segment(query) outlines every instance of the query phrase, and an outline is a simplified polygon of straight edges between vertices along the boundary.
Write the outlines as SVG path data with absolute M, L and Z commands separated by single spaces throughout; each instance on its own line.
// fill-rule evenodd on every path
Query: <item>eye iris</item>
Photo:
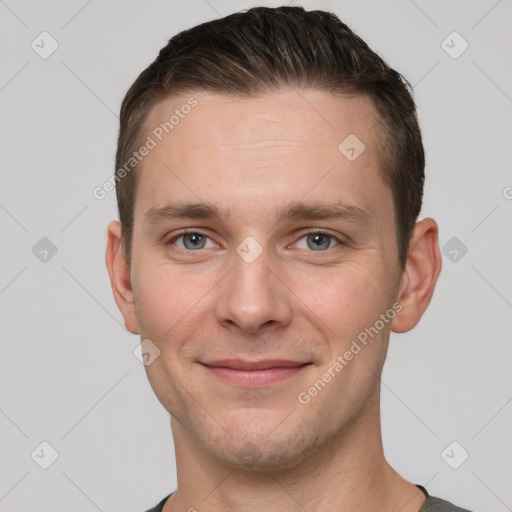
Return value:
M 205 244 L 205 240 L 206 241 L 204 236 L 196 233 L 190 233 L 192 234 L 188 234 L 184 235 L 183 240 L 184 246 L 188 249 L 192 249 L 203 248 Z
M 308 245 L 311 249 L 315 250 L 322 249 L 327 249 L 330 244 L 330 236 L 323 234 L 315 234 L 307 236 Z

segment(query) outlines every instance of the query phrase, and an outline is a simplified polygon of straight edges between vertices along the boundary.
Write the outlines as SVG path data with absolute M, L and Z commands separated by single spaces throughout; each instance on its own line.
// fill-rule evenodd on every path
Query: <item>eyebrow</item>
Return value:
M 368 222 L 371 218 L 370 212 L 355 205 L 348 204 L 340 200 L 334 203 L 317 203 L 307 204 L 301 201 L 288 203 L 284 208 L 275 208 L 274 212 L 277 223 L 289 220 L 319 220 L 338 219 L 361 223 Z M 146 222 L 155 223 L 171 219 L 209 219 L 223 221 L 231 216 L 231 209 L 221 209 L 210 203 L 197 202 L 193 203 L 171 202 L 162 207 L 152 207 L 145 214 Z
M 308 204 L 301 202 L 294 202 L 290 203 L 284 208 L 280 210 L 275 210 L 277 221 L 280 222 L 287 220 L 319 220 L 338 219 L 359 222 L 365 222 L 371 219 L 370 213 L 366 210 L 355 205 L 348 204 L 340 200 L 334 203 L 318 203 Z
M 190 219 L 210 219 L 221 220 L 226 217 L 229 217 L 229 210 L 221 210 L 215 205 L 208 203 L 185 203 L 171 202 L 160 208 L 152 207 L 145 214 L 146 220 L 151 223 L 155 223 L 162 220 L 171 219 L 189 218 Z

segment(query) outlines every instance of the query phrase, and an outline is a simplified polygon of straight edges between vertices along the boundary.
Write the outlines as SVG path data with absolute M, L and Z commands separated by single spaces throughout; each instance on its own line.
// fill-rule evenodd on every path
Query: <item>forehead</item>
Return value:
M 269 203 L 283 203 L 301 199 L 316 202 L 341 200 L 368 209 L 390 209 L 390 192 L 381 177 L 377 131 L 379 119 L 371 100 L 363 96 L 348 97 L 317 91 L 289 89 L 249 98 L 232 97 L 213 93 L 197 92 L 168 98 L 153 108 L 145 123 L 145 137 L 151 138 L 154 147 L 139 165 L 135 206 L 137 215 L 176 199 L 187 201 L 224 202 L 223 206 L 241 206 L 248 214 L 265 211 L 270 216 Z

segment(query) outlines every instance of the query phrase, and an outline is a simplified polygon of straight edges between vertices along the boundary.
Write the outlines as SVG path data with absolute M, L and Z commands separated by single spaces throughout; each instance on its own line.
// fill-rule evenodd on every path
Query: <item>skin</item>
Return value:
M 212 93 L 193 93 L 198 104 L 142 162 L 136 190 L 131 268 L 121 248 L 121 225 L 115 221 L 109 225 L 106 258 L 115 300 L 124 317 L 126 329 L 155 344 L 162 353 L 145 369 L 154 392 L 170 415 L 177 462 L 178 489 L 164 505 L 165 512 L 191 509 L 215 511 L 354 511 L 418 511 L 424 499 L 422 492 L 395 472 L 385 460 L 381 440 L 379 406 L 379 378 L 386 355 L 390 331 L 405 332 L 415 327 L 429 304 L 441 267 L 437 223 L 429 218 L 416 223 L 405 268 L 399 266 L 392 195 L 381 176 L 376 112 L 368 98 L 335 96 L 326 92 L 285 89 L 252 98 L 234 98 Z M 248 360 L 283 359 L 310 363 L 288 379 L 258 388 L 248 388 L 222 381 L 201 363 L 228 358 Z M 308 390 L 351 345 L 358 335 L 395 304 L 402 308 L 307 405 L 298 401 L 298 394 Z M 276 214 L 291 202 L 330 204 L 341 201 L 366 211 L 366 216 L 354 218 L 309 218 L 280 220 Z M 230 211 L 220 218 L 164 218 L 147 214 L 172 202 L 208 203 Z M 152 110 L 146 124 L 148 134 L 192 95 L 168 98 Z M 338 149 L 338 145 L 350 134 L 356 134 L 367 149 L 351 162 Z M 247 237 L 253 237 L 263 252 L 249 264 L 236 250 Z M 311 242 L 318 231 L 333 236 L 322 238 L 321 249 Z M 178 238 L 184 228 L 206 236 Z M 206 243 L 198 250 L 190 241 Z

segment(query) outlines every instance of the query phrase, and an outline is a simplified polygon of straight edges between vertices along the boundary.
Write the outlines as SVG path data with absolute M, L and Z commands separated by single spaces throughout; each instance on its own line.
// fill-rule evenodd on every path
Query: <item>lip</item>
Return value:
M 265 387 L 283 381 L 296 375 L 308 367 L 312 363 L 308 363 L 286 360 L 272 360 L 248 361 L 237 359 L 230 359 L 228 360 L 220 360 L 207 363 L 201 363 L 207 370 L 223 381 L 233 384 L 240 387 L 252 388 Z

